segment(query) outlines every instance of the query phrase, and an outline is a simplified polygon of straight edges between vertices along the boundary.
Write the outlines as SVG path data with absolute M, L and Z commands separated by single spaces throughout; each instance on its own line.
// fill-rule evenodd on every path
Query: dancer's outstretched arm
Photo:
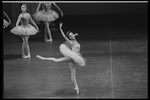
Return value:
M 41 1 L 38 5 L 38 8 L 37 6 L 36 12 L 38 12 L 41 6 Z
M 63 23 L 60 23 L 60 30 L 65 40 L 69 42 L 71 45 L 71 42 L 65 35 L 62 29 L 62 27 Z
M 62 16 L 64 15 L 61 9 L 53 2 L 52 2 L 57 8 L 61 13 L 61 17 Z
M 11 24 L 11 21 L 7 14 L 4 12 L 3 12 L 5 16 L 6 16 L 9 21 L 9 24 Z

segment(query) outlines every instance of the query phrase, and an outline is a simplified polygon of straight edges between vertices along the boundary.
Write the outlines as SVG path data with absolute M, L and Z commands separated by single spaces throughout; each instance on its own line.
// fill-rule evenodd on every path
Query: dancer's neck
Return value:
M 22 14 L 25 14 L 26 12 L 27 11 L 22 11 Z

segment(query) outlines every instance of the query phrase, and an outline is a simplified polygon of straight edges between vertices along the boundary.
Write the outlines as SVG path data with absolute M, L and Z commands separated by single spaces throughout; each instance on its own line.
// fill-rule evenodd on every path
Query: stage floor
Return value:
M 3 60 L 4 58 L 3 75 L 3 97 L 6 98 L 148 98 L 148 78 L 147 51 L 148 47 L 147 30 L 143 29 L 135 28 L 122 28 L 114 23 L 111 27 L 88 29 L 78 29 L 79 33 L 86 33 L 85 35 L 81 35 L 81 37 L 77 39 L 81 45 L 81 53 L 83 57 L 87 60 L 85 67 L 77 67 L 76 76 L 78 85 L 80 89 L 80 93 L 77 95 L 70 77 L 70 71 L 69 67 L 67 63 L 56 63 L 48 61 L 44 61 L 37 58 L 36 59 L 36 55 L 40 55 L 46 57 L 54 57 L 58 58 L 63 56 L 59 51 L 59 45 L 65 41 L 61 36 L 60 31 L 54 33 L 59 35 L 59 40 L 56 34 L 52 43 L 47 43 L 43 41 L 43 33 L 41 32 L 34 36 L 31 36 L 29 40 L 29 44 L 32 58 L 26 59 L 22 58 L 21 51 L 22 41 L 20 37 L 8 32 L 6 28 L 3 34 L 3 41 L 4 53 Z M 93 34 L 93 31 L 97 33 L 98 34 Z M 77 30 L 76 28 L 73 30 Z M 81 38 L 84 37 L 84 39 Z

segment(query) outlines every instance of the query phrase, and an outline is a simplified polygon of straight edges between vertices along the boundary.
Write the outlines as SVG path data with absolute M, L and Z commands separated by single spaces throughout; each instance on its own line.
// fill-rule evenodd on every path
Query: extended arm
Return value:
M 64 23 L 60 23 L 60 30 L 62 34 L 62 35 L 66 41 L 68 41 L 71 45 L 71 42 L 65 35 L 62 29 L 62 24 Z
M 38 5 L 38 8 L 37 6 L 36 12 L 38 12 L 41 6 L 41 1 Z
M 10 24 L 11 24 L 11 21 L 7 14 L 4 12 L 4 14 L 7 18 L 8 19 Z
M 63 16 L 63 13 L 59 7 L 53 2 L 52 2 L 57 8 L 61 13 L 61 16 Z

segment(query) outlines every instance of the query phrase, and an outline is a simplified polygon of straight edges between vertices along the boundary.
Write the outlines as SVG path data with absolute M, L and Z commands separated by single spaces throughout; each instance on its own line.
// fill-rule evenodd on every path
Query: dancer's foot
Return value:
M 45 38 L 44 40 L 46 43 L 48 39 Z
M 36 55 L 36 57 L 42 60 L 44 59 L 42 56 Z
M 77 85 L 75 88 L 77 94 L 79 94 L 79 87 Z
M 31 55 L 26 55 L 28 56 L 21 56 L 24 58 L 31 58 Z
M 45 42 L 52 42 L 52 39 L 44 39 Z
M 31 58 L 31 55 L 29 53 L 28 58 Z

